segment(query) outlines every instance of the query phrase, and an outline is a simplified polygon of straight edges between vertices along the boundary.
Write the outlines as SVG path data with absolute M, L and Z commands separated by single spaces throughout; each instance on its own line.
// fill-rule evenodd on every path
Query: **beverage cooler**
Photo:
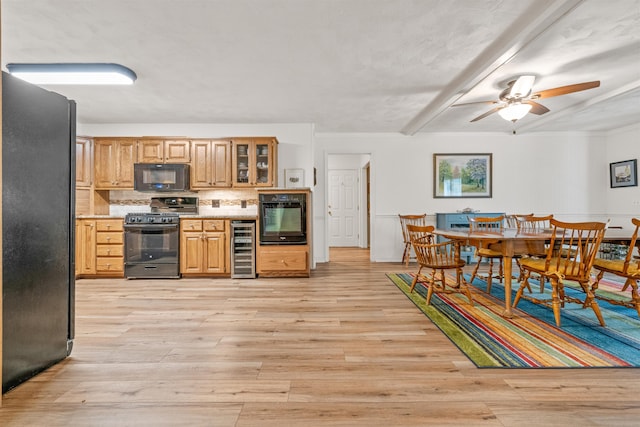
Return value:
M 256 222 L 252 220 L 235 220 L 231 222 L 231 278 L 256 278 L 255 249 Z

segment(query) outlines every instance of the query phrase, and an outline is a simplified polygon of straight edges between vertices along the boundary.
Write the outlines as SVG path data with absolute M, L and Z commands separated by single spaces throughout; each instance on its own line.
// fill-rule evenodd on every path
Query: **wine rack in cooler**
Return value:
M 255 232 L 256 226 L 255 221 L 249 220 L 235 220 L 231 222 L 231 247 L 232 251 L 231 264 L 231 278 L 256 278 L 255 257 Z

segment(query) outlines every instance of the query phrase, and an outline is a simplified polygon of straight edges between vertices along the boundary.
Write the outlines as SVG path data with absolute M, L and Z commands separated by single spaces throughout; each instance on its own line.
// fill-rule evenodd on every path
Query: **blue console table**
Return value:
M 455 213 L 436 213 L 436 228 L 441 229 L 469 229 L 469 217 L 495 217 L 503 215 L 505 213 L 488 213 L 484 212 L 464 213 L 457 212 Z M 475 261 L 474 255 L 475 251 L 475 247 L 471 246 L 461 246 L 461 258 L 465 260 L 468 264 Z M 439 242 L 445 239 L 439 236 L 438 236 Z

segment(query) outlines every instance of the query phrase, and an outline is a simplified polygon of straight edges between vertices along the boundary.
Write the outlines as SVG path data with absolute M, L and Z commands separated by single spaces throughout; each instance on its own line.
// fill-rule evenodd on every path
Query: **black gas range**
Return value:
M 179 232 L 180 214 L 198 214 L 198 199 L 194 197 L 156 197 L 151 199 L 151 212 L 140 212 L 130 213 L 125 216 L 125 254 L 124 265 L 125 277 L 130 279 L 141 278 L 180 278 L 179 259 Z

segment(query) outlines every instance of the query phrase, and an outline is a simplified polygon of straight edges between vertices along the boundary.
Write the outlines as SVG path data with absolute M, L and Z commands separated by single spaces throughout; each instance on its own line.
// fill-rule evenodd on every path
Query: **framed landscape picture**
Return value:
M 492 198 L 492 153 L 474 154 L 469 154 L 439 153 L 434 155 L 434 198 Z
M 610 188 L 637 186 L 637 159 L 610 163 Z

